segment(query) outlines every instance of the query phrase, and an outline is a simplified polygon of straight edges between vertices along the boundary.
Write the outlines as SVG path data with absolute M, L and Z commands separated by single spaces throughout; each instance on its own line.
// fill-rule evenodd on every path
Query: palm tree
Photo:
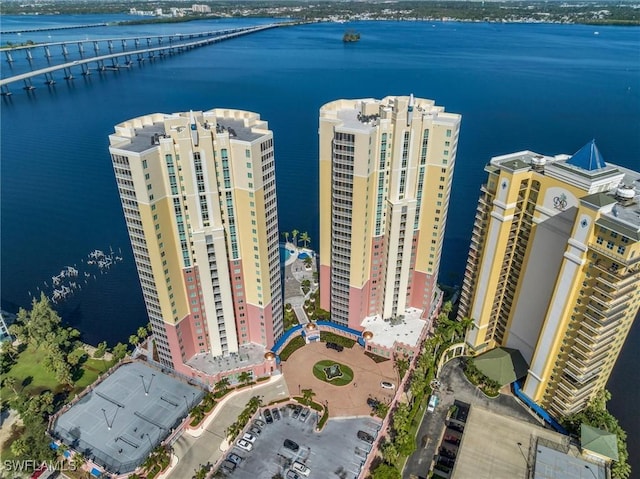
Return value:
M 130 335 L 129 339 L 129 343 L 133 346 L 135 347 L 140 343 L 140 339 L 137 334 L 132 334 L 134 335 Z
M 307 247 L 307 245 L 310 241 L 311 239 L 306 231 L 300 234 L 300 240 L 303 241 L 304 247 Z
M 8 341 L 3 341 L 1 344 L 1 354 L 6 355 L 7 355 L 13 360 L 15 360 L 15 357 L 17 353 L 17 349 L 16 348 L 10 340 L 6 340 Z
M 289 243 L 288 242 L 289 235 L 290 233 L 286 231 L 281 234 L 283 235 L 285 239 L 285 243 Z
M 311 403 L 313 398 L 316 394 L 312 389 L 304 389 L 300 392 L 302 392 L 304 404 L 305 403 L 308 407 Z
M 252 379 L 252 375 L 249 371 L 244 371 L 239 374 L 238 379 L 239 381 L 245 385 L 247 385 Z
M 396 465 L 399 459 L 399 454 L 394 444 L 390 441 L 386 441 L 381 448 L 381 453 L 384 461 L 388 464 L 392 465 Z
M 18 394 L 16 388 L 15 388 L 17 381 L 15 377 L 11 376 L 7 376 L 4 380 L 4 386 L 10 388 L 14 393 L 16 395 Z
M 442 312 L 447 315 L 452 311 L 453 307 L 451 301 L 447 301 L 443 304 L 442 308 Z
M 293 242 L 296 246 L 298 245 L 297 240 L 298 234 L 299 236 L 299 231 L 295 229 L 291 232 L 292 236 Z
M 77 470 L 82 468 L 86 462 L 86 460 L 83 454 L 79 452 L 76 452 L 73 456 L 72 461 L 73 467 Z
M 145 339 L 147 337 L 148 333 L 146 328 L 144 327 L 139 327 L 137 331 L 137 335 L 138 337 L 141 341 Z
M 229 381 L 228 377 L 224 377 L 215 383 L 214 388 L 216 392 L 225 391 L 227 390 L 230 385 L 230 381 Z
M 255 396 L 251 397 L 247 404 L 247 409 L 254 411 L 263 406 L 263 401 L 261 396 Z

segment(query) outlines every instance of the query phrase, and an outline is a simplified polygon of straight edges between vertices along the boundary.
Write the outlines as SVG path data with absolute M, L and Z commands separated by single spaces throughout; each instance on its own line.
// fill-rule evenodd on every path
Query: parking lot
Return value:
M 227 472 L 228 477 L 236 479 L 256 479 L 261 478 L 270 479 L 279 472 L 284 477 L 295 479 L 294 474 L 286 475 L 295 461 L 309 468 L 308 477 L 298 473 L 299 478 L 320 479 L 334 478 L 347 479 L 356 478 L 371 447 L 367 441 L 358 438 L 358 431 L 363 431 L 375 437 L 381 424 L 372 418 L 344 418 L 330 419 L 320 433 L 314 432 L 318 417 L 316 412 L 307 408 L 306 419 L 301 420 L 305 413 L 295 414 L 294 408 L 285 406 L 279 408 L 281 418 L 263 426 L 261 434 L 256 437 L 251 451 L 247 452 L 235 445 L 225 454 L 234 453 L 243 458 L 233 472 Z M 297 452 L 284 446 L 285 439 L 295 442 L 298 447 Z

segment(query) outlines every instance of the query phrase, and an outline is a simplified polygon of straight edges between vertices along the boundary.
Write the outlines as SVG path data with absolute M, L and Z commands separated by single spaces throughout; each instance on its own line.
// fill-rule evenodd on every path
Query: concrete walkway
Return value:
M 284 267 L 284 304 L 291 304 L 300 324 L 307 324 L 309 320 L 303 307 L 305 300 L 319 287 L 314 282 L 314 274 L 317 270 L 317 256 L 312 257 L 313 260 L 311 269 L 307 269 L 303 260 L 297 256 L 304 251 L 308 253 L 311 250 L 304 248 L 300 248 L 291 243 L 287 243 L 285 247 L 291 251 L 297 251 L 291 255 Z M 301 282 L 306 279 L 311 282 L 311 291 L 304 296 L 301 289 Z
M 233 423 L 244 409 L 250 398 L 257 395 L 261 397 L 265 405 L 272 401 L 290 397 L 283 375 L 272 377 L 269 381 L 228 395 L 217 405 L 212 413 L 201 427 L 192 431 L 186 431 L 173 445 L 173 451 L 178 463 L 172 466 L 162 478 L 183 479 L 191 478 L 199 467 L 208 463 L 213 465 L 223 456 L 224 452 L 220 450 L 226 438 L 226 430 Z

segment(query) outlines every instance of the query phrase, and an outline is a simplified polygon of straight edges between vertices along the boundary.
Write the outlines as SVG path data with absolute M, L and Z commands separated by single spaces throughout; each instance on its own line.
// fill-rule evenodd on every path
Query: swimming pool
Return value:
M 298 258 L 303 260 L 311 257 L 308 253 L 304 252 L 303 252 L 298 255 Z

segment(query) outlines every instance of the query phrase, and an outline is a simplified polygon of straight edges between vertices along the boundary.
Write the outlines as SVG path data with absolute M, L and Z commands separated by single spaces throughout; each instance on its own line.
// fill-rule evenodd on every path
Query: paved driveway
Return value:
M 299 395 L 301 390 L 311 388 L 316 394 L 314 401 L 322 403 L 328 402 L 331 417 L 369 415 L 372 409 L 366 404 L 367 397 L 373 397 L 385 402 L 390 402 L 396 390 L 383 389 L 380 385 L 381 381 L 389 381 L 397 386 L 397 374 L 393 367 L 393 360 L 377 363 L 364 354 L 364 349 L 357 344 L 350 348 L 346 348 L 341 352 L 326 348 L 326 342 L 315 342 L 304 346 L 293 353 L 282 365 L 282 370 L 286 380 L 288 388 L 292 395 Z M 344 386 L 336 386 L 315 378 L 312 371 L 314 364 L 322 359 L 331 359 L 349 366 L 354 371 L 354 378 L 352 382 Z
M 168 476 L 172 479 L 187 479 L 192 477 L 196 469 L 205 464 L 209 463 L 214 464 L 223 454 L 219 449 L 225 437 L 225 430 L 234 422 L 245 407 L 249 399 L 253 396 L 258 395 L 262 396 L 265 404 L 276 399 L 283 399 L 289 396 L 284 378 L 281 376 L 268 384 L 256 386 L 252 389 L 245 390 L 232 397 L 219 409 L 211 422 L 204 429 L 199 437 L 194 437 L 188 432 L 184 432 L 180 438 L 174 443 L 174 453 L 178 459 L 178 463 Z
M 433 413 L 425 412 L 423 420 L 416 437 L 417 449 L 407 460 L 403 473 L 403 478 L 408 479 L 411 474 L 425 478 L 440 441 L 440 437 L 445 426 L 444 422 L 448 409 L 453 403 L 455 399 L 467 403 L 480 406 L 501 415 L 513 417 L 519 420 L 538 425 L 542 424 L 534 417 L 512 396 L 507 392 L 494 399 L 489 399 L 476 388 L 467 381 L 461 368 L 461 359 L 454 359 L 444 366 L 439 377 L 442 385 L 438 394 L 441 402 Z

